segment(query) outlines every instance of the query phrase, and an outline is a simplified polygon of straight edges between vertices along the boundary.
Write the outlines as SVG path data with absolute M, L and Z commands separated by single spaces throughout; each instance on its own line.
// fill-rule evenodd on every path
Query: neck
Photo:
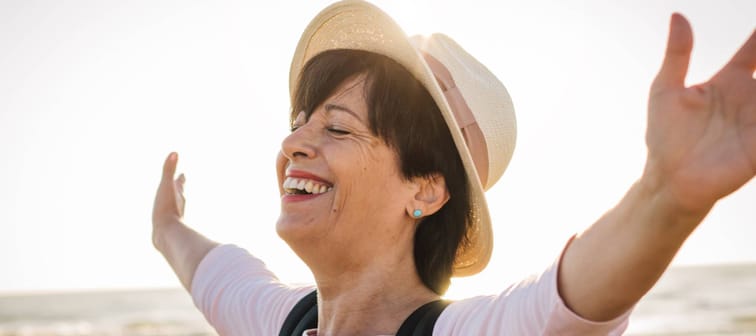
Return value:
M 356 271 L 349 271 L 330 276 L 315 275 L 319 293 L 319 336 L 356 335 L 393 335 L 409 315 L 420 306 L 438 298 L 437 294 L 425 287 L 416 272 L 412 253 L 400 263 L 387 263 L 375 262 Z

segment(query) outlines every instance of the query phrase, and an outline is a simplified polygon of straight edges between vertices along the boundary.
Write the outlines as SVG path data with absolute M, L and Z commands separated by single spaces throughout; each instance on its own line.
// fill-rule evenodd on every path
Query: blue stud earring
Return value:
M 422 211 L 419 209 L 415 209 L 412 214 L 414 218 L 418 218 L 422 216 Z

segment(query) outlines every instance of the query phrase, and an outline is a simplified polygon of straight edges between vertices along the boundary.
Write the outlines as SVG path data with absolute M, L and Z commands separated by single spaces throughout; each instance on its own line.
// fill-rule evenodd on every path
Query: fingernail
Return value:
M 176 160 L 177 154 L 175 152 L 171 152 L 173 153 L 170 153 L 169 158 L 169 160 L 173 161 Z

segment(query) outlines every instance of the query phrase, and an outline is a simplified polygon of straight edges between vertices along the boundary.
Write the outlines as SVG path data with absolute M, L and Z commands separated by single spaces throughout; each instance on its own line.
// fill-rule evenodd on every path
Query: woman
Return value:
M 344 1 L 325 9 L 308 25 L 295 53 L 290 75 L 292 133 L 283 141 L 277 167 L 282 204 L 276 230 L 313 272 L 317 287 L 317 329 L 306 330 L 305 335 L 394 335 L 419 308 L 438 299 L 448 287 L 450 277 L 474 274 L 486 267 L 492 248 L 491 225 L 483 191 L 495 183 L 506 167 L 513 150 L 515 129 L 511 100 L 499 80 L 449 38 L 441 35 L 409 40 L 393 21 L 372 5 L 359 1 Z M 716 201 L 745 184 L 756 174 L 756 36 L 752 36 L 730 62 L 707 83 L 685 89 L 684 81 L 693 40 L 687 20 L 673 14 L 667 51 L 661 70 L 651 88 L 647 139 L 648 157 L 644 173 L 619 203 L 587 230 L 570 241 L 554 265 L 538 276 L 507 288 L 500 295 L 462 300 L 449 304 L 435 320 L 432 335 L 615 335 L 624 332 L 632 306 L 652 287 L 688 235 L 698 225 Z M 172 152 L 165 164 L 153 214 L 153 240 L 217 332 L 226 335 L 277 335 L 291 311 L 314 287 L 293 288 L 280 283 L 262 262 L 236 247 L 214 243 L 182 224 L 184 175 L 173 180 L 178 156 Z

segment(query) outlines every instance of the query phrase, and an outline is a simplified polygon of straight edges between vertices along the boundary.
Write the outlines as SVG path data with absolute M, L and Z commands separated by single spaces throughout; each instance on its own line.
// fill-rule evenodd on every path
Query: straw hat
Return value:
M 512 156 L 516 138 L 516 125 L 513 105 L 506 88 L 492 73 L 447 36 L 440 34 L 435 34 L 429 37 L 408 37 L 390 17 L 372 4 L 358 0 L 347 0 L 333 4 L 318 14 L 306 28 L 297 46 L 290 69 L 290 94 L 294 93 L 300 72 L 308 60 L 325 51 L 335 49 L 354 49 L 367 51 L 387 56 L 405 67 L 428 90 L 440 109 L 449 128 L 464 165 L 471 190 L 472 228 L 468 235 L 471 244 L 465 249 L 458 251 L 454 266 L 454 276 L 464 276 L 476 274 L 485 268 L 490 258 L 493 246 L 491 221 L 484 194 L 502 175 Z

